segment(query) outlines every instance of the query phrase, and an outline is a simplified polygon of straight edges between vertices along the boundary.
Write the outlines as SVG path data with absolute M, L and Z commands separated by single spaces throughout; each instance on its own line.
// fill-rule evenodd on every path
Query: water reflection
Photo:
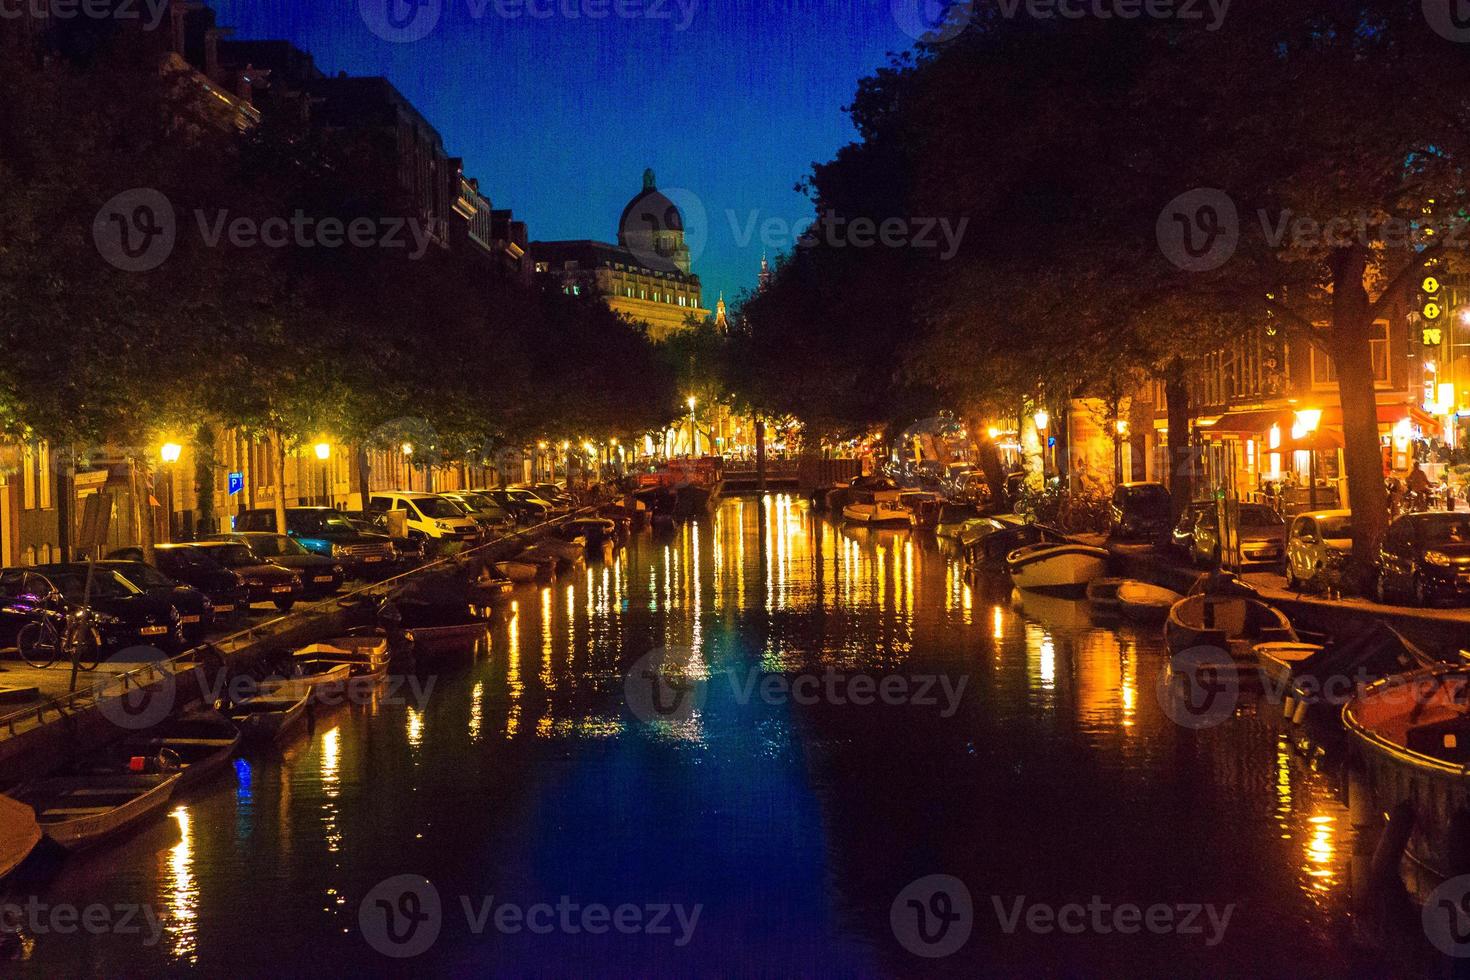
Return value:
M 966 880 L 983 910 L 990 895 L 1240 904 L 1224 944 L 1209 950 L 1168 937 L 1089 943 L 1085 938 L 1002 934 L 990 923 L 944 968 L 958 975 L 1286 972 L 1348 972 L 1352 951 L 1336 940 L 1350 923 L 1352 830 L 1328 777 L 1301 759 L 1273 711 L 1248 705 L 1225 725 L 1197 732 L 1175 726 L 1158 706 L 1153 685 L 1167 660 L 1157 631 L 1094 618 L 1085 602 L 1030 594 L 972 575 L 925 534 L 841 528 L 789 495 L 727 500 L 717 513 L 671 530 L 635 535 L 626 548 L 544 586 L 522 586 L 492 625 L 487 655 L 438 669 L 430 703 L 385 702 L 332 716 L 325 731 L 280 757 L 240 758 L 233 779 L 181 802 L 172 817 L 179 841 L 140 836 L 105 854 L 107 874 L 58 879 L 51 901 L 153 901 L 168 910 L 170 962 L 237 974 L 373 971 L 355 924 L 359 902 L 382 879 L 406 872 L 428 876 L 444 896 L 495 894 L 521 899 L 702 902 L 701 930 L 687 951 L 611 935 L 488 941 L 449 929 L 413 969 L 429 973 L 567 974 L 692 975 L 737 960 L 745 972 L 786 975 L 914 975 L 921 966 L 894 944 L 887 914 L 893 896 L 912 879 L 940 871 Z M 743 682 L 825 675 L 965 680 L 953 712 L 915 702 L 864 706 L 740 695 Z M 690 672 L 709 681 L 700 710 L 680 724 L 642 724 L 624 706 L 623 676 L 637 658 L 658 646 L 684 650 Z M 51 975 L 84 972 L 104 959 L 111 973 L 159 973 L 169 966 L 135 947 L 99 939 L 96 945 L 39 943 L 37 959 Z

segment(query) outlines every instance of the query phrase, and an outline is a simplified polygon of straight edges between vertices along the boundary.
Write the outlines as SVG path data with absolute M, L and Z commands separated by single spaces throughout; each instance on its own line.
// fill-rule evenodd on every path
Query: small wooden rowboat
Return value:
M 513 583 L 530 583 L 535 581 L 538 574 L 539 566 L 532 562 L 513 560 L 494 562 L 494 569 Z
M 283 697 L 306 696 L 313 704 L 340 703 L 353 669 L 349 664 L 320 660 L 293 658 L 292 676 L 285 678 L 272 678 L 260 682 L 260 691 L 263 695 Z
M 1374 808 L 1390 814 L 1390 823 L 1405 821 L 1408 829 L 1405 852 L 1411 860 L 1440 879 L 1467 873 L 1466 840 L 1470 838 L 1470 666 L 1441 666 L 1388 677 L 1369 686 L 1343 706 L 1342 722 L 1358 746 Z
M 1182 597 L 1178 592 L 1140 581 L 1126 580 L 1117 588 L 1117 598 L 1121 612 L 1127 618 L 1142 622 L 1161 622 L 1167 617 L 1170 610 Z
M 16 792 L 16 799 L 34 809 L 37 822 L 47 838 L 69 850 L 82 849 L 121 833 L 160 813 L 169 801 L 181 778 L 180 772 L 145 774 L 109 772 L 83 775 L 52 777 L 26 785 Z
M 875 502 L 856 502 L 845 505 L 842 509 L 843 519 L 849 523 L 867 526 L 893 526 L 912 527 L 915 522 L 915 513 L 896 503 Z
M 386 635 L 365 635 L 340 637 L 302 647 L 293 654 L 300 661 L 348 665 L 353 677 L 381 678 L 387 671 L 391 655 L 390 641 Z
M 1014 584 L 1020 589 L 1056 589 L 1081 587 L 1102 576 L 1106 568 L 1108 553 L 1105 549 L 1079 544 L 1041 542 L 1016 549 L 1007 556 L 1006 565 Z
M 1175 655 L 1191 648 L 1209 647 L 1225 651 L 1237 660 L 1254 659 L 1252 648 L 1255 644 L 1270 641 L 1297 641 L 1298 637 L 1286 616 L 1278 610 L 1258 600 L 1236 595 L 1212 595 L 1200 593 L 1184 597 L 1171 607 L 1165 623 L 1165 640 L 1170 653 Z
M 12 871 L 27 857 L 44 835 L 32 807 L 0 794 L 0 880 Z
M 264 694 L 244 699 L 229 707 L 225 712 L 239 727 L 244 738 L 254 743 L 282 745 L 290 739 L 305 721 L 310 698 L 308 694 L 283 693 L 274 695 Z
M 242 737 L 238 727 L 220 713 L 209 708 L 198 708 L 167 720 L 147 731 L 133 736 L 121 743 L 122 751 L 132 754 L 154 754 L 174 759 L 182 774 L 176 792 L 199 785 L 224 769 L 238 747 Z

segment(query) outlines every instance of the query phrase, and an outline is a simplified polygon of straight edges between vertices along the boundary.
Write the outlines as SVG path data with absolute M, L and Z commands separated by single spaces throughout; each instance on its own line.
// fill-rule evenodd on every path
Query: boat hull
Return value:
M 1251 649 L 1256 642 L 1276 641 L 1295 641 L 1297 637 L 1288 619 L 1279 611 L 1259 601 L 1244 597 L 1197 594 L 1185 597 L 1172 606 L 1166 619 L 1164 631 L 1167 648 L 1172 656 L 1195 647 L 1211 647 L 1229 652 L 1239 659 L 1255 659 Z
M 67 850 L 81 850 L 123 833 L 160 812 L 173 794 L 182 775 L 178 772 L 155 775 L 111 774 L 92 777 L 61 777 L 41 781 L 21 791 L 22 799 L 33 800 L 39 825 L 47 838 Z
M 1161 622 L 1167 617 L 1172 606 L 1183 597 L 1177 593 L 1151 584 L 1132 581 L 1126 581 L 1117 588 L 1117 598 L 1120 611 L 1125 617 L 1138 622 L 1156 623 Z
M 17 867 L 31 852 L 44 836 L 32 807 L 0 794 L 0 880 Z
M 914 523 L 914 515 L 909 511 L 895 506 L 878 503 L 872 504 L 857 503 L 844 506 L 842 512 L 844 520 L 850 523 L 865 526 L 912 527 Z
M 1025 590 L 1054 589 L 1075 589 L 1084 587 L 1105 573 L 1108 554 L 1105 550 L 1084 545 L 1062 544 L 1040 544 L 1015 550 L 1007 559 L 1007 567 L 1013 582 L 1018 588 Z

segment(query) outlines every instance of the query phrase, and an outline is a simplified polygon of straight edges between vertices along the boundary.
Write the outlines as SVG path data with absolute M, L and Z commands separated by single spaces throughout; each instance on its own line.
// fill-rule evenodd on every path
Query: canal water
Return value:
M 247 754 L 224 779 L 174 802 L 168 818 L 110 848 L 26 871 L 9 898 L 38 904 L 44 928 L 25 933 L 26 960 L 0 964 L 0 973 L 35 976 L 201 974 L 213 975 L 891 975 L 1338 975 L 1386 968 L 1356 910 L 1363 865 L 1330 766 L 1298 750 L 1271 710 L 1246 705 L 1227 723 L 1197 731 L 1169 720 L 1155 691 L 1165 658 L 1158 630 L 1092 619 L 1085 603 L 1013 594 L 1003 583 L 970 579 L 933 539 L 914 533 L 841 529 L 791 496 L 726 500 L 715 515 L 665 532 L 636 534 L 626 548 L 542 589 L 525 586 L 472 659 L 317 719 L 312 732 L 279 754 Z M 647 721 L 624 677 L 653 650 L 675 651 L 701 681 L 686 716 Z M 45 925 L 45 910 L 102 905 L 92 928 L 64 933 Z

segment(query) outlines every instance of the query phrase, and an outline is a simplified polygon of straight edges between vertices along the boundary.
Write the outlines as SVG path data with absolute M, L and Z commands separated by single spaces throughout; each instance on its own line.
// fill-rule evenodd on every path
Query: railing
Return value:
M 0 716 L 0 729 L 8 737 L 15 737 L 17 725 L 33 718 L 38 726 L 45 723 L 45 712 L 52 712 L 59 718 L 78 712 L 106 698 L 127 695 L 130 686 L 141 688 L 170 673 L 178 674 L 177 665 L 196 662 L 200 652 L 210 647 L 224 654 L 286 631 L 311 615 L 329 612 L 340 612 L 346 604 L 357 599 L 386 594 L 410 577 L 459 564 L 462 560 L 485 550 L 523 539 L 529 535 L 542 533 L 568 521 L 596 511 L 600 505 L 590 505 L 538 524 L 520 528 L 452 555 L 444 556 L 389 578 L 373 582 L 347 593 L 315 602 L 164 659 L 150 661 L 128 671 L 107 674 L 84 690 L 73 691 L 28 707 Z M 118 687 L 115 695 L 106 692 Z

